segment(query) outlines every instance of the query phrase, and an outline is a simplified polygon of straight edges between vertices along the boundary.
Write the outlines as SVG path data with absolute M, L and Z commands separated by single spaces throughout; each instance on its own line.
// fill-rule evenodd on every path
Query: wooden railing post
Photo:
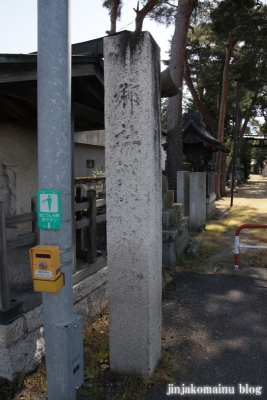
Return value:
M 87 198 L 90 203 L 90 207 L 87 211 L 87 217 L 90 218 L 90 223 L 87 229 L 87 261 L 90 265 L 91 264 L 95 263 L 97 260 L 97 237 L 96 216 L 96 191 L 94 190 L 88 190 L 87 193 Z
M 76 255 L 78 250 L 79 251 L 83 250 L 84 246 L 84 231 L 83 229 L 79 229 L 77 230 L 76 231 L 76 236 L 75 234 L 76 240 Z M 76 194 L 75 199 L 76 203 L 81 203 L 83 200 L 83 187 L 79 186 L 76 189 Z M 82 217 L 83 211 L 77 211 L 79 212 L 75 212 L 76 221 L 78 221 L 82 220 Z
M 7 255 L 6 232 L 5 219 L 5 206 L 3 202 L 0 202 L 0 312 L 10 308 L 10 298 L 9 281 L 8 276 Z

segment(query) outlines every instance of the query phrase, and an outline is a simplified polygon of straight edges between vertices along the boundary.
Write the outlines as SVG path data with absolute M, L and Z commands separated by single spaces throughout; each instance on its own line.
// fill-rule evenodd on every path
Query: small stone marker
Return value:
M 205 228 L 206 220 L 206 172 L 194 172 L 190 174 L 190 198 L 189 221 L 189 225 L 190 231 L 200 231 Z
M 182 203 L 184 207 L 184 214 L 185 216 L 189 216 L 190 200 L 190 172 L 188 171 L 177 171 L 177 188 L 179 188 L 179 190 L 177 190 L 177 203 Z

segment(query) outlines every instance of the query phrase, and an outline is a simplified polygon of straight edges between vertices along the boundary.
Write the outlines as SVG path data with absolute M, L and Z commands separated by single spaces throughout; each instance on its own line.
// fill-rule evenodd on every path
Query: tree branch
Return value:
M 177 8 L 179 7 L 177 6 L 172 4 L 167 1 L 165 3 L 172 7 Z
M 139 0 L 137 4 L 137 9 L 133 8 L 136 13 L 136 17 L 135 21 L 136 23 L 135 30 L 136 32 L 140 32 L 142 31 L 143 21 L 146 16 L 153 8 L 158 2 L 160 0 L 149 0 L 145 6 L 140 10 L 139 9 Z
M 118 17 L 118 11 L 120 4 L 121 0 L 110 0 L 111 4 L 110 12 L 110 16 L 111 26 L 110 31 L 106 31 L 106 32 L 108 35 L 112 35 L 112 34 L 116 33 L 116 24 Z
M 191 78 L 190 74 L 190 70 L 188 60 L 187 53 L 185 53 L 184 62 L 184 78 L 195 104 L 198 110 L 201 114 L 202 115 L 204 120 L 205 120 L 213 126 L 215 133 L 217 133 L 218 127 L 218 123 L 216 119 L 207 111 L 200 99 L 196 91 Z

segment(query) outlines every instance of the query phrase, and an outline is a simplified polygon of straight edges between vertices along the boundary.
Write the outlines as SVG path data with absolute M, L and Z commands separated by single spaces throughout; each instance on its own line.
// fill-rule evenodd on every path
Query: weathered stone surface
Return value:
M 97 273 L 91 275 L 75 285 L 74 285 L 73 289 L 73 293 L 74 301 L 75 303 L 92 292 L 97 288 L 102 285 L 107 281 L 107 267 L 100 269 Z
M 43 324 L 43 305 L 41 305 L 24 314 L 24 316 L 26 323 L 26 328 L 28 332 L 30 332 L 42 326 Z
M 88 319 L 87 318 L 88 312 L 88 304 L 87 297 L 86 297 L 75 303 L 73 307 L 74 311 L 75 314 L 79 314 L 84 316 L 84 320 Z
M 178 234 L 178 229 L 171 229 L 169 230 L 165 230 L 167 231 L 163 230 L 162 233 L 162 238 L 163 242 L 173 242 L 177 236 Z
M 175 245 L 174 241 L 170 242 L 164 242 L 163 245 L 163 250 L 162 255 L 163 261 L 163 268 L 170 268 L 172 267 L 177 263 L 177 259 L 175 249 Z
M 92 292 L 87 294 L 88 295 L 74 304 L 74 313 L 80 314 L 84 316 L 84 320 L 86 323 L 90 323 L 97 319 L 102 312 L 108 307 L 107 283 L 107 282 L 98 287 Z
M 40 328 L 28 335 L 24 338 L 13 344 L 7 348 L 0 348 L 0 356 L 1 360 L 0 367 L 0 376 L 4 378 L 12 381 L 23 371 L 28 372 L 32 371 L 37 367 L 41 360 L 44 354 L 44 347 L 43 328 Z
M 1 348 L 0 346 L 0 361 L 1 359 L 0 366 L 0 376 L 4 378 L 9 380 L 13 380 L 13 378 L 11 362 L 10 352 L 8 348 Z
M 44 355 L 44 341 L 43 328 L 40 328 L 29 334 L 25 339 L 20 341 L 13 345 L 9 349 L 10 353 L 10 357 L 12 369 L 13 378 L 23 370 L 27 371 L 33 371 L 37 367 L 41 360 Z
M 105 284 L 99 287 L 93 292 L 88 296 L 88 310 L 87 319 L 88 323 L 89 323 L 95 320 L 108 306 L 108 286 L 106 282 Z
M 25 329 L 24 320 L 22 316 L 11 323 L 7 325 L 0 325 L 0 347 L 4 347 L 2 348 L 8 347 L 12 344 L 20 339 L 23 335 L 25 331 Z
M 163 267 L 171 268 L 176 264 L 181 254 L 185 251 L 189 244 L 188 217 L 183 217 L 177 226 L 177 228 L 172 231 L 163 231 L 163 238 L 167 240 L 163 240 Z
M 162 227 L 161 147 L 160 116 L 159 48 L 148 32 L 130 32 L 104 38 L 105 76 L 105 118 L 106 140 L 106 168 L 108 172 L 106 179 L 107 205 L 107 237 L 109 306 L 110 320 L 110 362 L 111 370 L 135 373 L 146 376 L 152 374 L 161 353 L 161 309 Z
M 177 200 L 176 198 L 177 203 L 182 203 L 184 206 L 184 214 L 185 216 L 189 216 L 190 193 L 190 172 L 188 171 L 177 171 Z
M 216 206 L 215 202 L 216 198 L 216 194 L 214 192 L 206 197 L 206 218 L 209 219 L 213 217 L 215 215 L 216 211 Z
M 162 262 L 164 267 L 170 268 L 176 264 L 181 254 L 189 245 L 189 234 L 188 230 L 189 222 L 188 217 L 184 217 L 184 214 L 189 216 L 189 183 L 190 173 L 187 171 L 179 171 L 177 174 L 177 200 L 179 203 L 174 203 L 173 198 L 168 197 L 168 193 L 173 191 L 163 192 L 163 202 L 162 223 L 163 230 L 162 234 L 163 244 Z M 168 203 L 168 207 L 166 210 L 165 208 Z
M 168 191 L 168 183 L 167 176 L 163 175 L 162 176 L 162 192 Z
M 168 209 L 173 205 L 174 201 L 174 191 L 172 190 L 168 190 L 162 193 L 162 210 Z
M 190 231 L 199 231 L 203 229 L 205 225 L 206 221 L 206 172 L 195 172 L 190 174 L 190 206 L 189 227 Z
M 184 205 L 175 203 L 168 209 L 163 211 L 162 214 L 162 226 L 164 230 L 175 227 L 183 217 L 183 206 Z

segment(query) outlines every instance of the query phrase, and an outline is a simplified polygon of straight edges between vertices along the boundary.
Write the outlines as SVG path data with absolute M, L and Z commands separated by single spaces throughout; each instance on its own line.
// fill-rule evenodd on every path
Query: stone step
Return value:
M 162 230 L 162 241 L 164 242 L 168 242 L 175 241 L 177 237 L 179 237 L 185 231 L 189 232 L 188 231 L 189 218 L 187 217 L 183 217 L 179 222 L 175 228 L 164 230 Z
M 187 248 L 189 246 L 188 217 L 183 217 L 179 223 L 177 229 L 164 230 L 163 233 L 162 254 L 162 258 L 163 268 L 170 268 L 174 266 L 177 262 L 180 256 Z
M 174 191 L 172 190 L 169 190 L 162 192 L 162 210 L 168 209 L 173 205 L 174 201 Z
M 178 224 L 180 220 L 184 217 L 184 209 L 182 204 L 178 203 L 174 203 L 171 207 L 172 208 L 167 209 L 162 212 L 162 226 L 163 230 L 167 230 L 171 228 L 175 228 Z

